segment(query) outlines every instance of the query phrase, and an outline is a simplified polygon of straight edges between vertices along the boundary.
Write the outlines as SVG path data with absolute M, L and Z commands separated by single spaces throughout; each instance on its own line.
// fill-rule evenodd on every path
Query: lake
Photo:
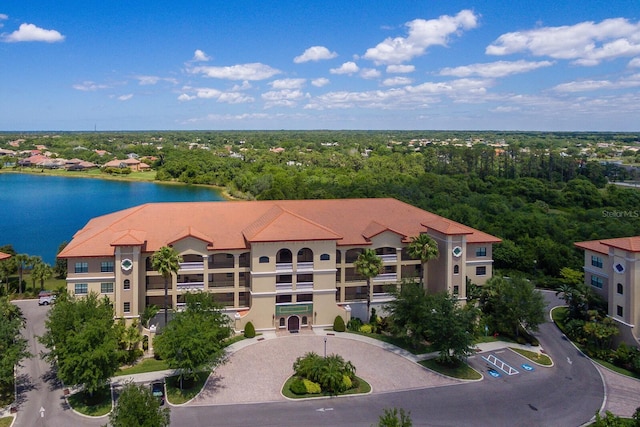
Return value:
M 46 263 L 53 264 L 58 247 L 62 242 L 71 240 L 73 235 L 94 217 L 146 203 L 157 202 L 217 201 L 224 200 L 220 192 L 212 188 L 182 185 L 161 184 L 145 182 L 132 182 L 95 179 L 4 173 L 0 175 L 0 245 L 11 244 L 17 252 L 41 256 Z

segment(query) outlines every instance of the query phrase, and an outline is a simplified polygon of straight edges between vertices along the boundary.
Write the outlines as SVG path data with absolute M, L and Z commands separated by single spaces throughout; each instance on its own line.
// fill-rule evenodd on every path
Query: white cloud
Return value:
M 138 79 L 139 85 L 154 85 L 161 81 L 165 81 L 174 84 L 178 84 L 178 83 L 177 79 L 173 78 L 166 78 L 155 76 L 140 75 L 138 76 L 134 76 L 134 77 L 137 81 Z
M 110 86 L 102 84 L 98 84 L 92 81 L 85 81 L 79 84 L 74 84 L 72 87 L 77 90 L 84 91 L 94 91 L 99 90 L 106 89 L 110 88 Z
M 628 67 L 633 68 L 640 68 L 640 57 L 636 58 L 634 58 L 628 63 Z
M 30 42 L 34 41 L 51 43 L 64 41 L 65 37 L 62 34 L 55 30 L 48 30 L 40 28 L 32 24 L 24 23 L 20 25 L 19 29 L 11 33 L 2 36 L 2 41 L 7 42 Z
M 305 85 L 306 79 L 302 78 L 289 78 L 287 79 L 281 79 L 272 81 L 269 85 L 274 89 L 299 89 Z
M 344 63 L 338 68 L 336 68 L 330 69 L 330 73 L 333 74 L 348 74 L 350 75 L 359 71 L 359 68 L 355 62 L 349 61 Z
M 394 78 L 389 78 L 385 79 L 382 83 L 383 86 L 397 86 L 408 85 L 412 83 L 414 81 L 410 78 L 406 77 L 392 77 Z
M 313 46 L 305 50 L 303 54 L 295 57 L 293 61 L 295 63 L 302 63 L 312 61 L 317 61 L 330 59 L 334 58 L 338 56 L 336 52 L 332 52 L 324 46 Z
M 197 97 L 193 95 L 189 95 L 185 93 L 180 94 L 177 99 L 180 101 L 189 101 L 197 98 Z
M 316 87 L 321 87 L 325 86 L 330 83 L 329 79 L 325 78 L 316 78 L 311 81 L 311 84 Z
M 302 100 L 307 96 L 302 91 L 298 90 L 282 89 L 284 90 L 266 92 L 261 95 L 262 99 L 266 101 L 265 103 L 265 107 L 280 106 L 293 106 L 297 105 L 298 101 Z
M 126 101 L 131 99 L 135 95 L 131 94 L 126 94 L 124 95 L 118 96 L 118 98 L 117 99 L 121 101 Z
M 445 68 L 440 71 L 440 75 L 460 77 L 478 76 L 482 77 L 495 78 L 531 71 L 536 69 L 553 65 L 552 61 L 541 61 L 535 62 L 520 60 L 518 61 L 500 61 L 489 63 L 479 63 L 463 66 L 451 68 Z
M 4 25 L 5 24 L 1 21 L 3 21 L 8 19 L 8 15 L 4 14 L 0 14 L 0 27 L 1 29 Z
M 445 46 L 451 35 L 458 35 L 464 30 L 474 29 L 477 25 L 478 16 L 469 10 L 462 10 L 455 16 L 443 15 L 436 19 L 427 20 L 417 19 L 404 24 L 408 27 L 408 37 L 388 38 L 373 48 L 368 48 L 363 58 L 371 60 L 378 64 L 399 64 L 424 54 L 427 48 L 434 45 Z
M 561 84 L 554 87 L 553 89 L 558 92 L 570 93 L 592 91 L 603 89 L 625 89 L 629 88 L 640 87 L 640 74 L 635 74 L 633 75 L 624 77 L 615 81 L 605 80 L 589 80 L 577 81 Z
M 254 81 L 267 79 L 281 73 L 280 71 L 262 63 L 250 63 L 246 64 L 241 64 L 230 66 L 219 67 L 213 66 L 203 66 L 195 67 L 189 70 L 191 73 L 198 74 L 202 74 L 207 77 L 214 78 L 234 80 L 241 80 Z
M 373 79 L 377 78 L 381 76 L 381 72 L 376 69 L 372 69 L 366 68 L 361 70 L 360 75 L 362 78 L 367 79 Z
M 415 66 L 413 65 L 388 65 L 386 69 L 387 74 L 388 73 L 398 73 L 396 74 L 405 73 L 411 73 L 415 71 Z
M 205 62 L 210 60 L 211 58 L 203 51 L 199 49 L 198 49 L 194 51 L 194 56 L 192 60 L 194 62 Z
M 255 101 L 253 97 L 247 95 L 236 91 L 225 92 L 214 88 L 194 88 L 186 86 L 182 88 L 184 92 L 176 98 L 180 101 L 190 101 L 196 99 L 214 99 L 220 102 L 232 104 L 247 103 Z
M 598 65 L 601 61 L 620 57 L 640 55 L 640 23 L 630 23 L 626 18 L 614 18 L 595 23 L 591 21 L 579 23 L 571 26 L 545 27 L 527 31 L 506 33 L 502 35 L 494 42 L 486 48 L 486 54 L 495 55 L 506 55 L 515 53 L 528 52 L 537 56 L 547 56 L 557 59 L 573 60 L 574 64 L 586 66 Z

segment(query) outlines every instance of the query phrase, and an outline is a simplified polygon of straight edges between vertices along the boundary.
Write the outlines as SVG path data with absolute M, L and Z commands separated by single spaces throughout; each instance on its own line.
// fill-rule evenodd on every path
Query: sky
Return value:
M 410 0 L 294 1 L 140 0 L 132 1 L 11 0 L 0 2 L 0 131 L 235 130 L 305 129 L 595 131 L 640 131 L 640 0 L 556 0 L 466 1 Z

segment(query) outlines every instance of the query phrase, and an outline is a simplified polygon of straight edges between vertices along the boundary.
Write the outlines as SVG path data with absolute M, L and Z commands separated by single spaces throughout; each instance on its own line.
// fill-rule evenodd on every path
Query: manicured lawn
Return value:
M 4 417 L 0 418 L 0 427 L 8 427 L 12 424 L 14 417 Z
M 552 366 L 552 361 L 548 355 L 544 354 L 540 354 L 536 352 L 510 347 L 510 349 L 520 354 L 526 358 L 541 365 L 546 366 Z
M 194 398 L 202 389 L 209 375 L 209 372 L 199 372 L 197 376 L 196 380 L 184 381 L 183 385 L 184 389 L 180 389 L 180 383 L 177 376 L 166 377 L 167 400 L 173 404 L 182 404 Z
M 328 396 L 333 396 L 327 393 L 313 394 L 298 395 L 291 392 L 290 387 L 291 383 L 296 377 L 292 375 L 285 383 L 282 390 L 282 393 L 285 397 L 293 399 L 314 398 Z M 356 376 L 359 385 L 355 388 L 353 388 L 342 393 L 337 394 L 338 396 L 351 395 L 370 393 L 372 387 L 365 381 L 361 378 Z
M 454 366 L 444 365 L 437 362 L 436 359 L 429 359 L 420 362 L 420 364 L 434 371 L 447 376 L 459 379 L 468 380 L 477 380 L 482 378 L 482 375 L 470 367 L 468 364 L 464 363 Z
M 108 414 L 112 408 L 112 402 L 110 386 L 106 386 L 95 392 L 93 396 L 90 396 L 83 391 L 78 392 L 68 397 L 68 401 L 71 407 L 82 414 L 90 416 L 102 416 Z
M 162 360 L 158 360 L 154 358 L 149 358 L 143 360 L 139 363 L 131 367 L 126 368 L 118 370 L 115 375 L 116 376 L 130 375 L 151 372 L 160 371 L 169 369 L 166 361 Z

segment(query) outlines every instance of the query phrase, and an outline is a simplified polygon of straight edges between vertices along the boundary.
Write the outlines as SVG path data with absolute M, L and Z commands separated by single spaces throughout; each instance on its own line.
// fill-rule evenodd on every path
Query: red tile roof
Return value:
M 605 254 L 609 254 L 609 248 L 612 247 L 622 249 L 629 252 L 640 252 L 640 236 L 636 236 L 632 237 L 628 237 L 600 240 L 581 242 L 574 243 L 574 245 L 580 248 L 589 250 Z
M 135 241 L 144 239 L 143 251 L 152 252 L 183 237 L 192 236 L 204 241 L 214 250 L 231 250 L 248 248 L 251 242 L 334 240 L 338 246 L 362 246 L 370 244 L 369 238 L 386 230 L 392 231 L 406 239 L 431 229 L 446 234 L 466 234 L 467 243 L 500 243 L 500 239 L 394 199 L 339 199 L 317 200 L 197 202 L 187 203 L 156 203 L 142 205 L 92 219 L 79 231 L 75 234 L 72 240 L 58 256 L 62 257 L 113 256 L 113 246 L 122 244 L 130 239 L 132 244 L 143 244 Z
M 0 260 L 4 260 L 10 258 L 11 256 L 11 255 L 1 252 L 0 253 Z

